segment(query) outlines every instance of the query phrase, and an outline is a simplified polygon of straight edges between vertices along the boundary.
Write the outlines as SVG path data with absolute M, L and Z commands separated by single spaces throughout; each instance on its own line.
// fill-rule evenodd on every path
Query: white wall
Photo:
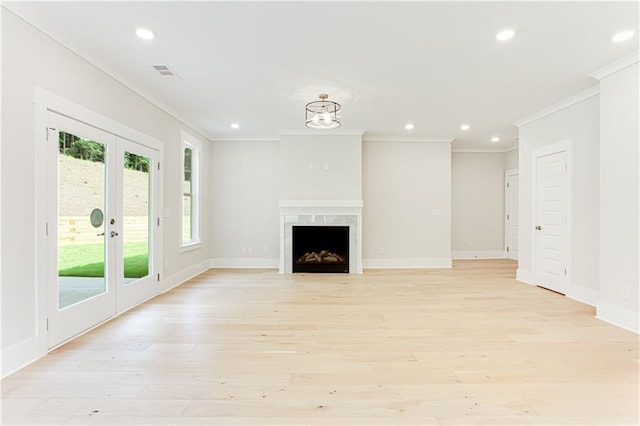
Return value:
M 211 196 L 213 200 L 210 215 L 213 232 L 212 239 L 213 266 L 222 267 L 277 267 L 279 255 L 279 142 L 280 141 L 216 141 L 211 144 Z
M 362 135 L 333 135 L 328 133 L 321 135 L 282 135 L 280 145 L 280 199 L 285 200 L 362 200 Z
M 639 332 L 639 297 L 640 267 L 638 261 L 640 253 L 639 167 L 639 146 L 640 140 L 638 123 L 639 111 L 639 71 L 637 63 L 600 79 L 600 228 L 600 257 L 599 266 L 600 288 L 597 310 L 598 317 L 608 321 Z
M 504 153 L 480 152 L 475 153 L 463 152 L 452 152 L 452 254 L 454 258 L 482 258 L 505 257 L 504 246 Z
M 510 150 L 503 153 L 504 163 L 504 169 L 509 170 L 518 169 L 519 165 L 519 149 L 515 148 Z
M 201 249 L 182 254 L 178 252 L 180 241 L 180 229 L 178 215 L 181 209 L 179 158 L 180 154 L 180 130 L 195 132 L 95 67 L 23 21 L 7 10 L 2 10 L 2 16 L 2 200 L 2 333 L 3 375 L 42 354 L 33 348 L 39 347 L 35 342 L 44 339 L 39 332 L 43 319 L 37 317 L 36 294 L 40 283 L 36 282 L 35 163 L 34 134 L 45 129 L 35 129 L 34 88 L 39 86 L 96 112 L 164 142 L 166 160 L 162 170 L 164 179 L 163 207 L 172 214 L 164 219 L 164 269 L 162 273 L 166 280 L 175 280 L 184 271 L 210 259 L 210 243 L 206 238 Z M 202 207 L 205 212 L 210 210 L 210 199 L 205 189 L 202 200 Z M 204 220 L 201 233 L 206 237 L 211 231 L 208 222 Z M 204 186 L 209 179 L 207 163 L 202 167 Z M 209 158 L 208 146 L 204 146 L 203 158 Z M 13 365 L 7 365 L 6 359 L 14 360 Z M 12 357 L 5 357 L 9 351 Z
M 451 264 L 451 150 L 449 142 L 364 141 L 363 146 L 363 261 L 364 267 L 445 267 Z
M 571 263 L 570 270 L 571 282 L 567 290 L 567 296 L 595 305 L 598 288 L 598 232 L 599 224 L 598 167 L 599 115 L 598 96 L 591 96 L 586 99 L 551 113 L 521 126 L 519 130 L 519 257 L 518 278 L 526 282 L 533 283 L 533 275 L 532 266 L 534 225 L 532 221 L 532 150 L 546 145 L 570 140 L 572 144 L 571 171 L 572 190 L 571 197 L 572 205 L 571 228 Z

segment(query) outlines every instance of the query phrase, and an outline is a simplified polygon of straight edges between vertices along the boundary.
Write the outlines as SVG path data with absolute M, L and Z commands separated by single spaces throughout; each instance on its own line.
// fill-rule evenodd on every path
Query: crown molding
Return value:
M 516 127 L 521 127 L 571 106 L 599 94 L 599 86 L 596 85 L 590 88 L 568 98 L 532 114 L 521 119 L 513 123 Z
M 220 138 L 218 139 L 211 139 L 211 142 L 265 142 L 278 142 L 281 140 L 278 138 Z
M 417 138 L 395 137 L 367 137 L 363 137 L 363 142 L 404 142 L 427 143 L 452 143 L 455 138 Z
M 636 63 L 639 61 L 639 53 L 637 50 L 611 63 L 592 72 L 586 75 L 597 80 L 600 80 L 612 74 Z
M 357 136 L 362 137 L 365 131 L 345 132 L 337 132 L 331 131 L 330 133 L 306 132 L 283 131 L 278 134 L 281 136 L 325 136 L 323 137 L 330 136 Z
M 457 149 L 452 149 L 451 152 L 454 153 L 504 153 L 512 151 L 518 149 L 518 145 L 514 147 L 504 148 L 503 149 L 495 148 L 488 148 L 484 149 L 480 148 L 472 149 L 471 148 L 467 149 L 463 148 Z

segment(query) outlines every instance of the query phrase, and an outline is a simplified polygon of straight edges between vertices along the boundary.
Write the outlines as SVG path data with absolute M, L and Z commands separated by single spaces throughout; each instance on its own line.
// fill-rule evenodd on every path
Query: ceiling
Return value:
M 638 49 L 638 2 L 274 2 L 2 2 L 5 6 L 115 78 L 213 140 L 277 139 L 281 133 L 346 133 L 365 132 L 365 138 L 452 139 L 454 149 L 505 150 L 517 145 L 517 128 L 511 123 L 597 84 L 587 74 Z M 335 130 L 311 130 L 304 127 L 304 106 L 324 91 L 330 99 L 342 103 L 342 127 Z M 629 42 L 613 43 L 612 35 L 631 28 L 637 33 Z M 147 41 L 135 37 L 135 28 L 146 27 L 156 34 L 155 40 Z M 496 41 L 496 33 L 505 28 L 515 29 L 515 38 L 505 42 Z M 151 65 L 168 65 L 179 77 L 162 77 Z M 466 132 L 459 128 L 464 122 L 472 126 Z M 412 131 L 404 128 L 408 121 L 416 125 Z M 231 129 L 230 123 L 239 123 L 239 129 Z M 497 135 L 501 142 L 489 141 Z

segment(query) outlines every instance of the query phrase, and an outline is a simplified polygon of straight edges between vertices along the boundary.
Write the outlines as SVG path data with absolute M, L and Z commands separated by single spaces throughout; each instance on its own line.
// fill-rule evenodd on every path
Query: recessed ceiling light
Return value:
M 470 129 L 470 125 L 468 124 L 464 124 L 460 126 L 461 131 L 462 130 L 466 130 L 465 131 Z
M 494 142 L 495 143 L 500 141 L 500 138 L 496 136 L 495 136 L 491 138 L 491 142 Z
M 229 126 L 233 129 L 237 129 L 241 126 L 237 123 L 233 123 Z
M 508 29 L 500 31 L 496 36 L 496 39 L 500 41 L 506 41 L 512 39 L 515 34 L 514 30 L 509 29 Z
M 635 33 L 633 30 L 629 30 L 618 33 L 612 37 L 612 41 L 615 42 L 621 42 L 626 41 L 632 38 Z
M 145 28 L 139 28 L 137 29 L 136 30 L 136 35 L 140 38 L 144 39 L 145 40 L 150 40 L 155 38 L 155 34 L 150 30 Z
M 415 125 L 411 123 L 407 123 L 405 126 L 405 129 L 410 130 L 414 129 Z

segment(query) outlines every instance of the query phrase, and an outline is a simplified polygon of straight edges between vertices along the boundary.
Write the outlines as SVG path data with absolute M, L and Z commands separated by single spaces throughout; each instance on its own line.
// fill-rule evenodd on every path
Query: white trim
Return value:
M 316 131 L 310 130 L 306 132 L 294 131 L 283 131 L 279 132 L 279 136 L 358 136 L 362 137 L 365 131 L 341 132 L 339 131 L 321 134 Z
M 639 53 L 637 50 L 615 61 L 588 74 L 587 75 L 597 80 L 600 80 L 610 75 L 634 64 L 639 61 Z
M 519 254 L 519 247 L 516 248 L 516 257 L 512 257 L 513 251 L 507 251 L 508 248 L 513 247 L 512 243 L 512 238 L 510 224 L 511 217 L 507 219 L 508 214 L 509 215 L 513 216 L 513 212 L 508 208 L 511 201 L 511 194 L 507 185 L 517 179 L 518 187 L 519 189 L 519 169 L 515 169 L 509 169 L 504 171 L 504 211 L 503 222 L 504 244 L 505 253 L 506 257 L 514 260 L 518 260 Z M 517 217 L 519 221 L 519 202 L 518 205 L 518 213 Z M 520 192 L 518 188 L 518 193 Z
M 207 271 L 210 267 L 210 260 L 207 259 L 182 271 L 176 273 L 168 277 L 161 277 L 160 288 L 160 293 L 164 293 Z
M 504 153 L 512 151 L 518 149 L 518 145 L 511 147 L 502 149 L 500 148 L 452 148 L 451 152 L 454 153 Z
M 47 354 L 46 349 L 43 351 L 41 347 L 40 338 L 36 336 L 2 350 L 1 354 L 2 364 L 1 380 L 43 357 Z
M 203 248 L 202 247 L 202 242 L 200 241 L 195 241 L 187 243 L 181 246 L 180 247 L 178 251 L 179 253 L 183 253 L 192 251 Z
M 211 139 L 210 142 L 217 143 L 215 142 L 227 143 L 232 142 L 230 143 L 245 142 L 280 142 L 280 139 L 276 138 L 222 138 L 218 139 Z
M 363 200 L 279 200 L 278 204 L 279 208 L 314 208 L 318 207 L 327 208 L 363 208 Z
M 455 138 L 418 138 L 396 137 L 375 137 L 363 136 L 362 142 L 406 142 L 429 143 L 452 143 Z
M 517 268 L 516 273 L 516 280 L 529 285 L 536 285 L 535 282 L 533 274 L 530 270 L 523 269 L 521 268 Z
M 422 269 L 445 268 L 452 268 L 452 258 L 394 258 L 384 259 L 378 258 L 376 259 L 371 258 L 367 259 L 363 259 L 363 269 Z
M 566 297 L 594 307 L 596 306 L 598 297 L 598 292 L 593 289 L 573 285 L 568 288 Z
M 639 313 L 604 302 L 598 302 L 596 306 L 596 318 L 609 323 L 634 332 L 640 335 L 640 318 Z
M 599 86 L 597 85 L 590 88 L 570 97 L 563 100 L 539 111 L 523 118 L 513 123 L 516 127 L 521 127 L 528 124 L 569 107 L 599 94 Z
M 73 119 L 87 125 L 119 137 L 148 147 L 157 150 L 162 154 L 164 146 L 163 142 L 155 138 L 91 110 L 83 106 L 40 87 L 35 87 L 34 92 L 34 103 L 42 105 L 48 110 Z
M 277 270 L 279 267 L 279 258 L 214 258 L 210 260 L 210 267 L 217 269 L 231 268 L 232 269 L 273 269 Z
M 181 209 L 179 216 L 179 231 L 180 239 L 179 252 L 188 251 L 198 247 L 191 247 L 202 243 L 200 233 L 202 212 L 201 211 L 201 162 L 203 142 L 198 138 L 181 129 L 180 133 L 181 143 L 180 156 L 179 195 Z M 186 241 L 183 240 L 184 198 L 184 153 L 186 148 L 191 149 L 192 155 L 191 174 L 191 197 L 193 208 L 191 214 L 192 238 Z
M 508 254 L 503 250 L 478 250 L 474 251 L 452 251 L 452 259 L 457 260 L 482 259 L 506 259 Z

